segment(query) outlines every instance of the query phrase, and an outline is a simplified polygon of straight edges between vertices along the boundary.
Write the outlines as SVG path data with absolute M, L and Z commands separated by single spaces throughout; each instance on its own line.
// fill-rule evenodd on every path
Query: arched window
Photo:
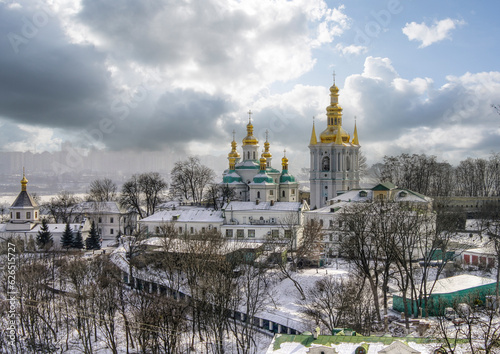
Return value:
M 349 171 L 350 171 L 350 166 L 351 168 L 350 163 L 350 158 L 348 155 L 346 158 L 346 170 Z
M 260 198 L 260 191 L 257 191 L 257 198 Z
M 285 192 L 283 189 L 282 194 L 283 199 L 285 196 Z
M 322 162 L 322 170 L 325 171 L 330 171 L 330 160 L 328 156 L 324 156 L 326 157 L 323 157 Z
M 256 157 L 256 154 L 254 150 L 253 154 L 253 158 L 255 161 Z
M 250 159 L 250 153 L 248 150 L 247 155 L 247 159 Z

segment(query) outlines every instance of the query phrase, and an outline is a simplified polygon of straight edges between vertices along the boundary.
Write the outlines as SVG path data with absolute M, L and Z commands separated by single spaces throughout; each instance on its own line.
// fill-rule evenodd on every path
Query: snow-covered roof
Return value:
M 155 237 L 144 240 L 142 243 L 151 246 L 159 246 L 166 250 L 182 253 L 188 252 L 201 253 L 206 252 L 206 248 L 207 242 L 202 240 L 191 240 L 187 241 L 182 239 L 173 239 L 159 237 Z M 257 249 L 264 244 L 261 242 L 238 242 L 224 242 L 223 246 L 213 251 L 218 254 L 223 255 L 242 249 Z
M 437 280 L 432 292 L 432 294 L 444 294 L 456 292 L 463 290 L 474 288 L 495 283 L 495 280 L 491 279 L 468 274 L 461 274 L 463 275 L 452 276 L 454 277 L 445 278 Z M 427 283 L 427 289 L 432 289 L 433 281 Z M 397 293 L 396 295 L 401 297 L 401 293 Z
M 217 211 L 208 209 L 192 208 L 193 209 L 188 209 L 166 210 L 158 212 L 139 221 L 140 222 L 169 222 L 173 221 L 180 222 L 201 222 L 222 223 L 224 219 L 222 215 L 222 211 Z
M 334 203 L 341 202 L 362 202 L 369 201 L 373 200 L 373 190 L 367 189 L 363 189 L 359 190 L 352 190 L 344 193 L 329 200 Z M 418 193 L 405 189 L 395 189 L 394 194 L 394 201 L 399 202 L 417 202 L 426 203 L 431 201 L 432 199 Z
M 252 202 L 233 201 L 228 203 L 223 206 L 223 210 L 228 211 L 242 211 L 259 210 L 282 211 L 299 211 L 303 205 L 299 202 L 274 202 L 273 204 L 270 202 L 260 202 L 258 203 Z
M 48 224 L 49 231 L 52 233 L 63 233 L 66 227 L 66 224 L 62 223 L 64 224 Z M 79 223 L 72 223 L 71 222 L 70 227 L 73 232 L 80 230 L 82 225 Z M 37 232 L 41 230 L 42 225 L 41 224 L 37 224 L 34 228 L 28 232 L 33 233 L 39 233 Z
M 121 212 L 120 208 L 117 202 L 95 202 L 89 201 L 91 202 L 82 202 L 76 207 L 75 211 L 83 213 L 89 213 L 110 214 L 120 214 Z
M 478 248 L 473 248 L 464 250 L 465 253 L 471 253 L 483 255 L 496 255 L 496 254 L 495 250 L 491 247 L 482 247 Z
M 11 208 L 34 208 L 38 206 L 31 196 L 27 191 L 21 191 L 20 193 L 14 202 L 11 206 Z

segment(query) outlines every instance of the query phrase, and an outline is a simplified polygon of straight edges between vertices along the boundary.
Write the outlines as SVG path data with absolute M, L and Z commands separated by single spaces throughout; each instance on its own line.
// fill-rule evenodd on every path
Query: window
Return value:
M 26 219 L 31 219 L 31 212 L 26 212 Z
M 35 212 L 35 220 L 38 216 L 38 215 L 36 211 Z
M 110 217 L 110 223 L 114 223 L 114 218 L 112 217 Z
M 323 219 L 320 219 L 320 223 L 319 221 L 321 227 L 322 225 L 323 227 Z
M 114 233 L 114 229 L 110 229 L 110 234 L 113 235 Z M 158 232 L 156 233 L 159 233 L 159 229 Z
M 288 239 L 290 239 L 292 235 L 292 231 L 290 230 L 284 230 L 284 237 Z
M 326 157 L 323 157 L 322 162 L 322 171 L 330 171 L 330 160 L 328 156 L 324 156 Z
M 102 223 L 102 217 L 99 217 L 98 219 L 98 223 Z
M 182 234 L 183 230 L 182 227 L 179 227 L 179 234 Z
M 253 229 L 249 229 L 248 232 L 248 237 L 250 238 L 254 238 L 255 236 L 255 230 Z
M 190 227 L 190 233 L 193 234 L 194 234 L 194 227 Z
M 20 219 L 21 217 L 21 213 L 20 212 L 16 212 L 16 219 Z
M 201 231 L 202 229 L 202 233 L 205 233 L 206 229 L 205 227 L 202 227 Z
M 243 238 L 244 236 L 244 230 L 242 229 L 237 229 L 237 237 L 239 238 Z
M 160 234 L 160 227 L 157 226 L 155 229 L 155 232 L 156 234 Z
M 270 196 L 273 196 L 274 194 L 274 190 L 270 190 L 269 193 Z
M 329 220 L 329 225 L 331 229 L 333 226 L 333 220 Z
M 295 189 L 291 189 L 291 194 L 294 195 L 295 195 Z
M 229 238 L 233 236 L 233 230 L 231 229 L 226 229 L 226 237 L 230 237 Z
M 330 234 L 329 237 L 329 241 L 332 242 L 333 242 L 333 234 Z
M 260 198 L 260 191 L 257 191 L 257 198 Z
M 270 232 L 273 234 L 271 234 L 273 238 L 278 238 L 279 236 L 279 231 L 278 229 L 274 229 Z
M 343 226 L 343 222 L 339 220 L 338 224 L 339 222 L 339 227 L 342 227 Z
M 254 150 L 253 154 L 253 158 L 255 161 L 256 157 L 256 154 Z

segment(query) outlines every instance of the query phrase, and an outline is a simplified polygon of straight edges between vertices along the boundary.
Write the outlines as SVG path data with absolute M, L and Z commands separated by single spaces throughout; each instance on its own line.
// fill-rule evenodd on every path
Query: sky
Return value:
M 339 102 L 343 109 L 343 127 L 352 134 L 356 120 L 360 144 L 369 164 L 381 161 L 383 156 L 404 153 L 425 153 L 454 164 L 468 157 L 488 157 L 491 152 L 500 152 L 500 116 L 491 105 L 500 103 L 500 22 L 498 18 L 500 3 L 495 1 L 429 0 L 357 0 L 335 1 L 311 0 L 167 0 L 163 1 L 107 0 L 0 0 L 0 151 L 57 151 L 67 141 L 79 150 L 98 149 L 127 152 L 169 150 L 179 154 L 226 155 L 230 150 L 233 129 L 240 149 L 250 111 L 255 132 L 262 145 L 267 131 L 274 159 L 280 159 L 285 148 L 291 164 L 308 167 L 308 148 L 314 116 L 317 135 L 326 127 L 326 111 L 334 71 L 336 84 L 340 89 Z

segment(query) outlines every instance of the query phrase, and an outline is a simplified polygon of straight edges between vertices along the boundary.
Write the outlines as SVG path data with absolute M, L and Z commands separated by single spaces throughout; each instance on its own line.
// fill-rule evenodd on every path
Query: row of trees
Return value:
M 383 163 L 374 166 L 376 176 L 382 181 L 389 181 L 402 188 L 406 188 L 425 195 L 442 197 L 451 196 L 485 197 L 492 196 L 500 196 L 500 153 L 492 153 L 488 159 L 478 158 L 468 158 L 462 161 L 455 167 L 446 162 L 438 162 L 436 156 L 430 156 L 423 154 L 402 154 L 398 156 L 385 156 Z

